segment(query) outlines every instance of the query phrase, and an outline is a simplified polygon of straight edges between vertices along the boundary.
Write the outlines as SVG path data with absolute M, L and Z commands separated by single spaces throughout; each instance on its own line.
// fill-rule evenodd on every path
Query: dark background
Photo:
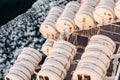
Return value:
M 17 16 L 27 11 L 32 5 L 36 0 L 0 0 L 0 26 L 6 23 Z

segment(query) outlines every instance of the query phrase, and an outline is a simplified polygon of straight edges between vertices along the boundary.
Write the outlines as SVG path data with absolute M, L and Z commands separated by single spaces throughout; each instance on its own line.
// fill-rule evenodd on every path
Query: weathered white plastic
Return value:
M 22 75 L 26 75 L 22 77 L 27 79 L 24 80 L 28 80 L 31 79 L 31 75 L 32 75 L 29 70 L 24 67 L 20 65 L 16 65 L 16 64 L 11 68 L 10 68 L 9 72 L 16 70 L 19 72 L 22 72 L 24 74 Z M 16 74 L 17 74 L 17 73 L 16 72 Z
M 75 25 L 73 20 L 75 15 L 78 10 L 80 5 L 78 4 L 80 3 L 76 2 L 72 1 L 73 2 L 70 2 L 66 5 L 64 10 L 62 14 L 58 20 L 57 19 L 56 27 L 58 31 L 62 34 L 67 34 L 65 35 L 73 33 L 75 30 Z M 61 27 L 62 27 L 62 28 L 61 29 Z
M 91 76 L 91 80 L 103 80 L 104 76 L 105 78 L 106 72 L 110 64 L 111 59 L 113 58 L 113 54 L 116 46 L 113 40 L 108 37 L 103 35 L 96 35 L 94 36 L 90 39 L 88 46 L 85 49 L 85 51 L 83 55 L 81 56 L 81 60 L 79 62 L 75 71 L 73 75 L 73 79 L 72 77 L 73 80 L 78 80 L 78 75 L 89 75 Z
M 26 61 L 31 62 L 32 65 L 37 66 L 40 61 L 42 60 L 42 54 L 40 53 L 36 50 L 32 48 L 25 47 L 22 51 L 18 57 L 16 61 L 16 63 L 19 62 L 23 61 L 21 62 L 25 63 L 23 62 Z
M 95 7 L 97 6 L 100 0 L 82 0 L 84 4 L 87 4 L 92 6 Z
M 21 52 L 14 64 L 10 69 L 9 73 L 6 75 L 6 79 L 9 78 L 7 79 L 14 80 L 22 80 L 20 79 L 25 80 L 30 80 L 31 79 L 31 75 L 33 74 L 35 69 L 38 64 L 42 59 L 42 54 L 41 54 L 36 50 L 32 48 L 25 47 Z
M 40 57 L 38 55 L 31 51 L 25 50 L 24 50 L 23 54 L 22 51 L 19 55 L 25 54 L 30 56 L 36 60 L 38 63 L 40 61 Z
M 68 59 L 69 59 L 70 56 L 68 57 L 65 55 L 58 52 L 53 52 L 49 55 L 47 56 L 52 57 L 62 57 Z
M 114 0 L 115 4 L 116 3 L 120 0 Z
M 48 65 L 55 66 L 59 68 L 64 69 L 64 66 L 59 62 L 58 61 L 51 58 L 51 59 L 48 60 L 47 58 L 42 66 L 43 67 Z M 54 64 L 53 65 L 53 63 L 54 63 Z
M 59 47 L 63 49 L 64 46 L 64 49 L 72 53 L 73 57 L 76 53 L 76 47 L 72 44 L 64 40 L 60 40 L 56 42 L 55 41 L 54 47 L 58 46 Z
M 54 25 L 56 22 L 58 18 L 58 16 L 56 15 L 50 15 L 52 16 L 47 16 L 43 23 L 46 24 L 50 23 L 49 24 L 51 23 L 54 27 Z M 52 20 L 51 21 L 51 19 L 52 19 Z
M 86 68 L 78 68 L 80 69 L 76 69 L 73 75 L 72 80 L 78 80 L 78 75 L 90 75 L 91 79 L 92 80 L 103 80 L 103 78 L 98 74 L 96 74 L 98 73 L 90 69 Z
M 56 6 L 52 8 L 49 12 L 49 14 L 54 14 L 52 13 L 57 14 L 61 14 L 63 10 L 61 7 Z
M 90 6 L 91 5 L 82 4 L 79 10 L 75 16 L 74 20 L 76 25 L 78 26 L 80 30 L 87 30 L 92 28 L 95 27 L 95 22 L 93 16 L 94 7 Z
M 94 7 L 89 5 L 84 4 L 82 5 L 81 6 L 78 12 L 79 13 L 83 13 L 92 17 L 93 17 L 93 13 L 95 9 Z M 88 8 L 89 8 L 89 9 L 88 10 Z
M 55 14 L 54 12 L 50 14 L 46 17 L 46 18 L 44 22 L 48 22 L 46 21 L 48 20 L 52 22 L 53 19 L 55 22 L 53 22 L 54 24 L 59 17 L 61 15 L 59 11 L 58 13 L 57 10 Z M 52 20 L 51 21 L 51 19 L 52 19 Z
M 79 16 L 75 16 L 77 17 L 73 20 L 75 20 L 75 24 L 79 27 L 80 30 L 88 30 L 96 26 L 95 23 L 94 19 L 90 16 L 85 14 L 79 14 Z M 82 21 L 85 20 L 85 22 Z
M 24 60 L 24 63 L 23 61 L 17 62 L 16 61 L 15 65 L 20 65 L 28 69 L 29 69 L 30 73 L 33 74 L 35 67 L 35 66 L 31 64 L 32 63 Z
M 90 44 L 92 45 L 88 45 L 85 49 L 85 51 L 94 51 L 98 50 L 102 53 L 103 53 L 111 59 L 113 56 L 113 52 L 107 47 L 103 45 L 99 44 L 95 45 L 97 44 Z
M 43 51 L 45 55 L 48 55 L 50 50 L 52 49 L 52 46 L 48 45 L 44 46 L 43 46 L 41 50 Z
M 18 73 L 16 74 L 10 73 L 5 76 L 5 80 L 23 80 L 24 78 L 23 79 L 20 75 L 19 77 L 20 73 L 15 71 L 14 73 Z M 19 75 L 18 76 L 18 74 L 19 74 Z
M 58 31 L 62 34 L 65 34 L 63 33 L 68 34 L 69 34 L 75 31 L 75 26 L 73 20 L 74 19 L 69 19 L 68 17 L 64 17 L 64 18 L 63 20 L 63 16 L 62 19 L 58 19 L 57 24 L 56 22 L 56 27 Z M 67 14 L 70 16 L 72 15 Z M 62 29 L 61 30 L 61 28 L 62 28 Z
M 80 7 L 80 4 L 76 1 L 70 1 L 65 7 L 65 8 L 69 7 L 73 5 L 78 8 Z
M 59 32 L 57 30 L 55 24 L 57 20 L 60 16 L 63 10 L 63 9 L 58 7 L 54 7 L 49 11 L 48 15 L 44 21 L 41 25 L 40 30 L 39 30 L 45 38 L 48 38 L 57 39 L 58 37 Z
M 101 44 L 102 44 L 106 46 L 107 47 L 109 47 L 112 51 L 113 53 L 115 51 L 116 45 L 114 41 L 108 37 L 104 35 L 95 35 L 92 37 L 91 38 L 89 43 L 92 44 L 90 43 L 94 44 L 98 44 L 96 43 Z
M 28 62 L 35 67 L 37 67 L 37 64 L 27 59 L 22 58 L 18 58 L 15 62 L 16 63 L 21 62 L 21 64 L 27 62 Z
M 76 8 L 79 9 L 80 5 L 78 2 L 72 1 L 70 2 L 65 6 L 66 12 L 68 8 L 69 12 L 71 10 L 76 14 L 77 11 L 75 10 Z M 69 11 L 69 9 L 70 9 L 70 10 Z
M 41 51 L 43 51 L 45 55 L 48 55 L 53 46 L 53 45 L 55 41 L 51 39 L 47 39 L 43 45 L 41 49 Z
M 118 3 L 117 1 L 116 5 L 114 9 L 115 10 L 115 14 L 120 20 L 120 14 L 119 16 L 120 12 L 120 0 L 118 0 Z
M 44 69 L 47 70 L 45 69 L 53 71 L 62 79 L 64 79 L 66 75 L 64 74 L 62 70 L 53 66 L 52 66 L 46 65 L 48 66 L 45 66 L 41 69 L 44 70 Z
M 25 50 L 33 52 L 34 54 L 39 55 L 37 56 L 41 59 L 39 59 L 41 62 L 42 58 L 42 54 L 38 51 L 35 49 L 29 47 L 25 47 L 25 49 L 24 47 L 22 51 L 27 51 Z M 22 52 L 21 53 L 22 55 Z
M 44 70 L 46 69 L 42 70 L 38 73 L 37 78 L 37 80 L 42 80 L 38 78 L 41 76 L 44 76 L 42 77 L 46 76 L 50 79 L 48 80 L 61 80 L 61 79 L 56 73 L 49 70 Z
M 58 32 L 55 27 L 55 24 L 54 26 L 47 24 L 42 23 L 40 29 L 40 31 L 45 38 L 49 38 L 54 39 L 57 37 L 58 37 Z
M 22 72 L 18 70 L 14 69 L 15 70 L 11 70 L 10 69 L 9 74 L 19 75 L 22 79 L 23 78 L 23 80 L 24 80 L 24 79 L 29 80 L 27 76 Z
M 25 59 L 30 61 L 34 63 L 32 64 L 36 64 L 36 66 L 39 62 L 34 58 L 30 55 L 24 54 L 21 55 L 20 56 L 19 54 L 18 59 Z
M 49 57 L 48 55 L 47 59 L 49 60 L 49 58 L 51 58 L 61 63 L 67 71 L 69 70 L 70 66 L 70 61 L 67 59 L 63 57 L 56 57 L 58 56 L 54 57 Z M 54 65 L 54 64 L 53 63 L 53 65 Z
M 91 69 L 96 72 L 101 76 L 105 76 L 106 72 L 104 71 L 100 68 L 94 64 L 85 63 L 79 62 L 76 69 L 78 69 L 82 67 Z
M 94 36 L 90 38 L 90 40 L 97 39 L 103 39 L 109 42 L 110 44 L 111 42 L 111 46 L 112 44 L 115 48 L 115 42 L 110 38 L 104 35 L 94 35 Z
M 52 49 L 49 53 L 44 63 L 41 68 L 41 69 L 38 74 L 37 77 L 38 75 L 38 80 L 39 80 L 39 77 L 40 75 L 43 76 L 45 75 L 43 74 L 42 74 L 45 69 L 47 73 L 51 72 L 49 73 L 53 73 L 55 74 L 54 77 L 55 75 L 54 79 L 50 77 L 53 77 L 48 74 L 44 74 L 46 75 L 44 76 L 48 76 L 50 79 L 48 80 L 52 80 L 56 79 L 54 80 L 60 80 L 58 79 L 63 80 L 67 74 L 67 70 L 68 71 L 70 67 L 70 63 L 72 60 L 76 52 L 76 50 L 75 46 L 68 42 L 63 40 L 59 40 L 55 42 Z
M 95 57 L 91 57 L 87 56 L 89 57 L 85 57 L 81 59 L 81 60 L 82 63 L 86 63 L 93 64 L 99 67 L 101 70 L 106 71 L 106 68 L 109 66 L 107 66 L 102 62 L 96 58 Z
M 105 66 L 108 66 L 110 63 L 110 59 L 103 53 L 95 51 L 89 51 L 85 52 L 82 56 L 81 59 L 85 57 L 94 57 L 98 59 L 99 60 L 104 63 Z
M 113 22 L 114 18 L 115 20 L 115 15 L 114 10 L 115 2 L 112 0 L 106 1 L 108 0 L 101 0 L 99 4 L 96 8 L 94 14 L 94 18 L 98 23 L 103 25 L 106 24 Z
M 100 38 L 92 40 L 89 42 L 89 46 L 91 44 L 97 44 L 95 45 L 99 44 L 104 45 L 110 49 L 111 49 L 113 53 L 115 49 L 115 46 L 113 49 L 113 47 L 109 42 L 102 39 L 98 39 Z
M 71 53 L 73 57 L 75 54 L 71 48 L 66 45 L 61 44 L 59 45 L 60 46 L 56 45 L 53 47 L 57 49 L 62 49 L 68 51 L 69 53 L 70 55 Z M 66 46 L 67 46 L 67 47 L 66 48 Z
M 49 54 L 49 56 L 56 56 L 60 55 L 66 57 L 68 60 L 70 57 L 71 62 L 73 59 L 73 55 L 69 52 L 63 49 L 59 48 L 60 49 L 52 49 Z

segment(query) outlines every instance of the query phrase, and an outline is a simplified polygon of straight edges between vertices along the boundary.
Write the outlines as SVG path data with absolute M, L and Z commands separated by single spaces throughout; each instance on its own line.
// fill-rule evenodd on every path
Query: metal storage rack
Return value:
M 73 44 L 77 47 L 77 53 L 75 57 L 74 58 L 73 63 L 72 61 L 71 66 L 69 70 L 66 78 L 64 79 L 67 80 L 71 80 L 73 71 L 74 71 L 76 67 L 79 60 L 80 60 L 81 56 L 84 51 L 84 50 L 88 43 L 90 38 L 91 37 L 96 34 L 100 34 L 105 35 L 109 37 L 113 40 L 114 40 L 117 46 L 116 45 L 116 50 L 114 54 L 113 60 L 111 62 L 109 69 L 108 68 L 105 80 L 119 80 L 120 78 L 120 65 L 119 61 L 120 55 L 120 22 L 115 22 L 117 23 L 107 24 L 109 25 L 104 25 L 99 27 L 93 28 L 89 30 L 85 30 L 77 31 L 71 34 L 67 40 Z M 34 79 L 31 80 L 36 80 L 35 76 L 36 76 L 37 73 L 35 72 L 36 74 L 34 75 Z M 39 67 L 37 70 L 38 70 L 41 68 Z
M 71 34 L 70 39 L 69 37 L 68 41 L 74 44 L 75 46 L 76 44 L 77 49 L 77 53 L 75 57 L 73 62 L 71 63 L 71 67 L 69 71 L 68 72 L 68 73 L 72 73 L 70 74 L 68 74 L 65 80 L 71 80 L 72 74 L 73 70 L 74 71 L 77 65 L 78 61 L 79 61 L 81 56 L 84 51 L 85 47 L 86 47 L 88 42 L 89 42 L 89 38 L 96 34 L 100 34 L 105 35 L 111 38 L 116 44 L 116 51 L 114 52 L 114 56 L 113 60 L 112 60 L 110 65 L 107 71 L 106 78 L 105 80 L 119 80 L 120 76 L 119 77 L 120 72 L 120 68 L 119 61 L 118 61 L 120 57 L 120 46 L 119 48 L 120 44 L 120 22 L 115 22 L 117 23 L 113 23 L 106 25 L 105 25 L 95 28 L 88 30 L 76 31 L 75 33 Z

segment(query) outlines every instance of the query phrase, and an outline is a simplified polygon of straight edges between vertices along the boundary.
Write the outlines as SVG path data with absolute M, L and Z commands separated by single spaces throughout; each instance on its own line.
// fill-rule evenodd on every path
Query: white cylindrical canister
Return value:
M 22 78 L 22 76 L 18 71 L 16 75 L 16 70 L 15 72 L 7 74 L 5 77 L 5 80 L 24 80 L 24 78 Z
M 58 47 L 64 49 L 69 52 L 71 52 L 73 56 L 76 54 L 76 47 L 72 44 L 68 42 L 63 40 L 60 40 L 56 42 L 55 43 L 53 46 L 54 47 Z
M 15 62 L 15 65 L 20 65 L 28 69 L 32 75 L 34 73 L 35 67 L 33 64 L 30 64 L 32 63 L 27 61 L 23 60 L 25 61 Z
M 70 61 L 67 61 L 69 60 L 63 57 L 49 57 L 48 55 L 47 59 L 49 60 L 49 58 L 51 58 L 57 61 L 62 64 L 67 71 L 69 70 L 70 66 Z
M 111 50 L 107 47 L 103 45 L 99 44 L 95 45 L 97 44 L 90 44 L 92 45 L 88 45 L 85 49 L 85 51 L 96 51 L 97 50 L 102 53 L 109 57 L 111 59 L 113 57 L 113 53 L 112 50 Z
M 79 80 L 79 76 L 83 77 L 82 76 L 84 77 L 81 79 L 85 79 L 84 75 L 85 76 L 90 76 L 90 79 L 93 80 L 103 80 L 103 78 L 98 74 L 96 74 L 98 73 L 90 69 L 86 68 L 79 68 L 78 70 L 77 68 L 73 74 L 72 80 Z
M 61 14 L 63 11 L 64 10 L 60 7 L 56 6 L 52 8 L 49 12 L 49 14 L 57 14 L 61 15 Z
M 95 35 L 92 37 L 91 38 L 89 43 L 92 44 L 90 43 L 94 44 L 98 43 L 101 44 L 105 45 L 105 46 L 110 48 L 112 51 L 113 53 L 115 51 L 116 45 L 114 41 L 110 38 L 104 35 Z
M 72 5 L 73 5 L 78 8 L 80 7 L 80 4 L 76 1 L 71 1 L 64 7 L 66 8 L 71 6 Z M 73 9 L 74 9 L 74 8 L 73 7 Z
M 55 25 L 53 26 L 49 24 L 46 24 L 42 23 L 40 29 L 40 31 L 45 38 L 49 38 L 54 39 L 58 38 L 59 34 L 60 33 L 56 30 Z
M 56 28 L 55 24 L 57 20 L 60 16 L 63 10 L 62 8 L 58 7 L 54 7 L 49 11 L 48 15 L 44 21 L 41 25 L 40 30 L 39 30 L 45 38 L 48 38 L 57 39 L 59 35 L 59 33 Z
M 45 43 L 43 45 L 41 49 L 41 52 L 42 50 L 44 54 L 47 55 L 48 55 L 53 46 L 53 45 L 55 41 L 51 39 L 47 39 Z
M 83 4 L 82 4 L 78 12 L 79 13 L 85 13 L 91 16 L 93 16 L 93 11 L 96 9 L 94 7 L 89 5 Z M 88 10 L 88 8 L 89 8 L 89 9 Z M 88 11 L 88 12 L 87 13 L 87 11 Z
M 91 69 L 96 72 L 101 76 L 105 76 L 106 72 L 102 70 L 102 69 L 97 66 L 93 64 L 85 63 L 79 62 L 76 69 L 78 69 L 82 67 Z
M 101 0 L 99 4 L 96 8 L 94 12 L 94 19 L 100 24 L 105 25 L 103 24 L 108 24 L 114 21 L 115 17 L 114 8 L 115 4 L 113 0 L 105 1 L 107 0 Z
M 96 26 L 95 23 L 93 16 L 94 7 L 90 6 L 91 5 L 82 4 L 79 10 L 75 16 L 74 20 L 75 24 L 79 27 L 80 30 L 87 30 L 92 28 Z
M 20 57 L 22 58 L 18 58 L 15 62 L 16 63 L 20 62 L 24 63 L 26 61 L 30 63 L 35 67 L 37 66 L 37 64 L 27 58 L 28 59 L 24 58 Z
M 115 9 L 114 7 L 115 13 L 115 14 L 120 20 L 120 14 L 119 16 L 120 12 L 120 0 L 116 3 Z
M 103 80 L 104 76 L 105 78 L 106 72 L 110 64 L 111 59 L 112 59 L 115 48 L 116 47 L 114 41 L 112 41 L 109 37 L 102 35 L 96 35 L 94 36 L 90 39 L 90 41 L 88 45 L 85 49 L 85 51 L 83 55 L 81 56 L 81 60 L 79 62 L 75 71 L 73 75 L 73 78 L 71 79 L 75 80 L 79 80 L 80 76 L 82 79 L 86 79 L 84 77 L 85 75 L 90 76 L 90 79 L 93 80 Z
M 18 75 L 19 76 L 24 80 L 29 80 L 29 78 L 25 75 L 26 74 L 16 69 L 13 70 L 10 70 L 9 73 L 10 74 Z M 18 76 L 18 78 L 19 78 L 19 77 Z
M 69 52 L 70 55 L 71 53 L 73 57 L 75 53 L 73 55 L 73 50 L 69 47 L 68 46 L 66 47 L 65 45 L 61 44 L 59 45 L 54 45 L 54 48 L 57 49 L 61 49 L 65 50 Z
M 76 50 L 75 46 L 68 42 L 63 40 L 59 40 L 55 42 L 52 49 L 49 53 L 44 63 L 41 68 L 41 71 L 39 71 L 38 76 L 40 76 L 42 76 L 44 80 L 45 75 L 46 76 L 48 76 L 49 78 L 49 80 L 55 80 L 53 79 L 58 80 L 60 79 L 61 80 L 63 80 L 67 74 L 67 70 L 68 71 L 70 67 L 70 63 L 73 58 L 74 54 L 75 56 Z M 50 77 L 52 77 L 53 76 L 49 76 L 49 74 L 44 74 L 46 75 L 42 74 L 42 70 L 43 72 L 45 69 L 47 73 L 48 70 L 48 72 L 53 73 L 55 74 L 55 78 L 54 79 Z M 60 78 L 57 79 L 57 77 L 58 77 Z M 39 80 L 39 77 L 38 78 L 38 80 Z
M 54 15 L 52 14 L 51 16 L 47 16 L 46 19 L 44 20 L 44 22 L 43 22 L 44 24 L 50 24 L 54 26 L 55 23 L 55 24 L 58 18 L 58 16 L 57 15 Z M 48 19 L 47 18 L 48 18 Z M 53 18 L 53 19 L 52 18 Z M 52 19 L 52 20 L 51 20 Z
M 69 11 L 65 10 L 63 14 L 60 16 L 59 20 L 63 20 L 61 19 L 65 20 L 63 19 L 69 19 L 69 21 L 71 17 L 73 20 L 75 13 L 73 11 L 67 10 Z M 72 20 L 71 21 L 72 23 Z
M 63 80 L 65 77 L 66 76 L 62 70 L 56 67 L 47 65 L 47 66 L 42 67 L 42 70 L 46 69 L 44 70 L 50 70 L 52 72 L 53 71 L 54 72 Z
M 49 70 L 44 70 L 46 69 L 39 71 L 39 73 L 37 75 L 37 80 L 46 80 L 44 79 L 53 80 L 61 80 L 61 79 L 56 73 L 56 72 Z
M 22 51 L 20 55 L 24 55 L 24 53 L 27 57 L 27 55 L 32 57 L 33 58 L 38 62 L 40 61 L 40 57 L 36 54 L 31 51 L 25 50 L 23 52 Z
M 80 60 L 82 63 L 86 63 L 93 64 L 99 67 L 99 68 L 105 72 L 107 67 L 109 66 L 107 66 L 102 62 L 96 58 L 94 57 L 85 57 Z
M 82 0 L 82 4 L 87 4 L 92 6 L 95 7 L 97 6 L 100 0 L 91 0 L 93 1 L 89 0 Z
M 57 66 L 59 68 L 64 69 L 64 66 L 59 62 L 58 61 L 51 58 L 51 59 L 48 60 L 47 58 L 42 66 L 43 67 L 48 65 L 55 66 Z M 53 64 L 54 62 L 54 65 Z
M 27 54 L 21 54 L 23 55 L 19 55 L 18 58 L 19 59 L 25 59 L 29 61 L 34 62 L 32 63 L 37 65 L 39 63 L 36 59 L 31 56 Z
M 57 24 L 56 22 L 56 27 L 58 31 L 62 34 L 69 34 L 75 31 L 75 26 L 73 20 L 74 19 L 69 19 L 68 17 L 64 17 L 64 18 L 63 20 L 63 16 L 62 19 L 58 19 Z M 70 16 L 72 15 L 67 14 Z M 60 18 L 61 18 L 61 17 L 60 16 Z
M 21 77 L 26 78 L 25 80 L 27 80 L 31 79 L 31 75 L 32 75 L 28 69 L 20 65 L 16 64 L 11 68 L 10 68 L 9 72 L 11 73 L 12 71 L 17 70 L 17 71 L 22 73 L 24 76 Z M 16 72 L 16 74 L 17 74 L 17 73 Z
M 76 8 L 79 9 L 80 5 L 78 2 L 72 1 L 70 2 L 65 6 L 66 12 L 68 8 L 69 12 L 71 9 L 74 13 L 75 15 L 77 11 L 76 9 L 75 11 Z
M 75 15 L 78 10 L 80 6 L 81 5 L 77 2 L 74 1 L 70 2 L 66 5 L 64 10 L 62 14 L 58 20 L 57 19 L 56 27 L 58 31 L 62 34 L 67 34 L 65 35 L 73 33 L 75 30 L 75 25 L 73 20 Z
M 49 56 L 63 56 L 67 58 L 68 60 L 69 58 L 71 62 L 73 59 L 73 55 L 69 52 L 63 49 L 58 48 L 60 49 L 55 49 L 54 47 L 54 49 L 50 51 Z
M 94 57 L 98 59 L 99 60 L 104 63 L 105 66 L 108 66 L 110 63 L 110 59 L 104 54 L 100 52 L 94 51 L 88 51 L 86 52 L 82 55 L 81 59 L 85 57 Z
M 22 80 L 30 80 L 31 79 L 31 75 L 33 74 L 35 69 L 38 64 L 42 59 L 42 54 L 40 53 L 36 50 L 32 48 L 25 47 L 21 52 L 14 64 L 13 67 L 11 67 L 9 72 L 6 77 L 6 79 L 13 79 L 11 80 L 21 79 L 22 77 Z
M 25 47 L 25 49 L 24 47 L 22 51 L 24 51 L 20 53 L 24 53 L 25 51 L 29 51 L 35 54 L 39 57 L 39 61 L 43 60 L 42 59 L 42 54 L 38 51 L 35 49 L 29 47 Z

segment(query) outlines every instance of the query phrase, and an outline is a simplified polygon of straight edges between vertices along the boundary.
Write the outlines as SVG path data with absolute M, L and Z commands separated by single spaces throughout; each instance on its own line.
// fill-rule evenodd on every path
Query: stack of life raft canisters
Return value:
M 113 57 L 113 53 L 115 53 L 116 48 L 116 44 L 119 45 L 120 39 L 119 22 L 115 23 L 113 22 L 117 21 L 115 20 L 120 18 L 118 14 L 120 13 L 119 8 L 120 1 L 114 0 L 93 0 L 95 1 L 87 0 L 81 0 L 81 4 L 75 1 L 72 1 L 67 4 L 64 9 L 60 7 L 53 7 L 49 12 L 46 18 L 41 25 L 39 30 L 46 39 L 46 41 L 43 45 L 41 50 L 43 51 L 43 52 L 47 57 L 44 62 L 41 68 L 37 75 L 37 80 L 63 80 L 65 79 L 67 75 L 67 71 L 69 71 L 70 67 L 70 65 L 74 59 L 74 58 L 78 52 L 83 54 L 80 55 L 81 59 L 78 64 L 71 78 L 73 80 L 104 80 L 107 72 L 107 70 Z M 16 76 L 17 76 L 21 77 L 18 79 L 23 80 L 30 80 L 30 75 L 31 75 L 28 67 L 26 66 L 22 66 L 23 68 L 26 67 L 26 71 L 27 73 L 28 74 L 24 73 L 24 69 L 19 70 L 19 66 L 16 66 L 17 62 L 21 62 L 21 65 L 26 59 L 26 62 L 31 62 L 31 66 L 35 66 L 36 64 L 37 66 L 38 62 L 37 58 L 33 59 L 36 56 L 31 56 L 35 54 L 33 54 L 29 51 L 25 50 L 24 54 L 20 54 L 17 61 L 16 62 L 10 70 L 10 71 L 6 77 L 6 80 L 13 79 L 11 80 L 16 80 Z M 30 68 L 31 72 L 36 68 L 33 69 L 32 67 Z M 14 75 L 18 72 L 22 74 L 20 74 Z M 40 55 L 39 55 L 38 59 L 41 59 Z M 11 77 L 15 75 L 15 78 Z M 26 57 L 29 56 L 29 58 Z M 35 53 L 37 52 L 32 52 Z M 15 64 L 15 69 L 14 67 Z M 15 73 L 13 72 L 16 71 Z

